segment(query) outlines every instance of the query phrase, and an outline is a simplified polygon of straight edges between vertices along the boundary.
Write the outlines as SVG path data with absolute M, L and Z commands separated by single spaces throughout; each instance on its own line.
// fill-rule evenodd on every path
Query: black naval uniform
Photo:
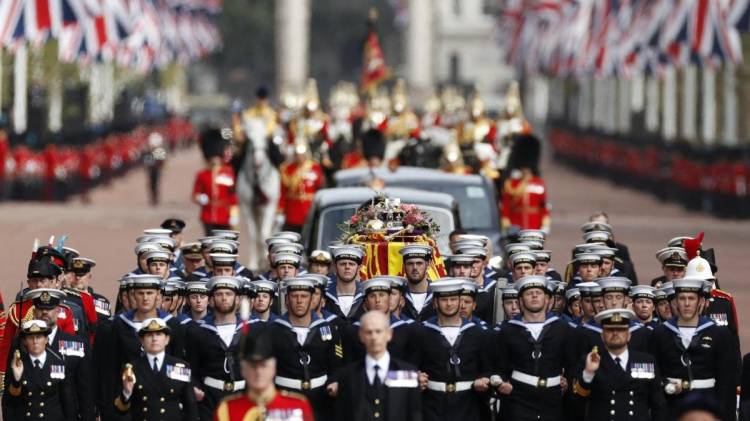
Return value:
M 66 370 L 66 377 L 71 376 L 71 383 L 74 385 L 75 407 L 80 420 L 85 421 L 95 421 L 95 395 L 94 386 L 91 382 L 92 378 L 92 356 L 88 341 L 88 338 L 69 334 L 57 329 L 54 336 L 47 346 L 59 354 L 64 359 Z
M 414 349 L 415 345 L 413 340 L 415 333 L 416 326 L 412 320 L 401 320 L 390 314 L 390 326 L 392 330 L 392 337 L 388 345 L 388 352 L 393 357 L 405 361 L 412 361 L 414 357 Z M 347 363 L 357 362 L 365 358 L 366 350 L 359 338 L 360 321 L 356 321 L 343 332 L 342 342 L 344 351 L 344 358 Z
M 297 335 L 289 321 L 288 315 L 278 318 L 267 327 L 267 332 L 272 341 L 277 364 L 276 384 L 281 389 L 301 393 L 309 400 L 314 412 L 315 419 L 326 420 L 332 419 L 333 400 L 327 394 L 326 385 L 337 381 L 336 375 L 343 362 L 343 352 L 337 332 L 324 319 L 320 319 L 313 313 L 309 331 L 302 346 L 298 343 Z
M 676 318 L 667 321 L 654 330 L 655 356 L 665 382 L 675 378 L 683 384 L 683 395 L 689 389 L 713 394 L 720 405 L 725 419 L 733 419 L 736 405 L 736 390 L 740 361 L 739 350 L 734 346 L 730 331 L 707 318 L 701 317 L 688 347 L 684 347 Z M 675 406 L 681 396 L 667 394 L 667 404 L 671 407 Z
M 423 306 L 420 311 L 417 311 L 410 291 L 407 291 L 404 295 L 406 304 L 402 310 L 401 315 L 416 322 L 421 322 L 427 320 L 436 316 L 436 311 L 432 305 L 433 296 L 431 292 L 428 292 Z
M 390 421 L 422 421 L 422 409 L 417 372 L 415 367 L 397 359 L 391 355 L 389 366 L 383 368 L 385 380 L 370 383 L 366 372 L 365 358 L 347 365 L 339 371 L 339 390 L 336 400 L 336 421 L 377 421 L 383 419 Z
M 243 322 L 238 322 L 235 327 L 235 333 L 228 347 L 219 334 L 218 329 L 210 318 L 204 322 L 189 324 L 187 328 L 188 357 L 193 373 L 194 380 L 198 388 L 204 391 L 205 397 L 198 405 L 201 420 L 209 421 L 213 419 L 213 411 L 223 398 L 245 389 L 245 382 L 242 378 L 238 361 L 236 357 L 242 335 Z
M 457 338 L 453 344 L 446 339 L 435 317 L 423 322 L 416 331 L 415 340 L 417 347 L 415 362 L 420 371 L 427 373 L 429 379 L 427 387 L 423 394 L 423 416 L 425 420 L 483 420 L 489 418 L 489 408 L 483 406 L 484 397 L 473 389 L 473 381 L 481 377 L 489 377 L 491 366 L 487 336 L 479 327 L 472 322 L 464 320 Z
M 98 414 L 102 420 L 115 420 L 119 415 L 112 403 L 117 395 L 117 385 L 112 376 L 114 375 L 117 380 L 121 377 L 116 374 L 119 367 L 119 363 L 114 361 L 112 357 L 115 348 L 113 331 L 114 319 L 119 316 L 119 313 L 98 323 L 96 331 L 95 340 L 93 348 L 93 366 L 94 372 L 103 374 L 94 377 L 95 397 Z
M 122 391 L 115 401 L 115 405 L 121 413 L 129 413 L 132 419 L 142 419 L 146 421 L 195 421 L 199 419 L 193 387 L 190 380 L 191 372 L 187 365 L 184 361 L 166 354 L 159 371 L 155 372 L 145 354 L 132 362 L 133 370 L 136 380 L 131 396 L 126 398 Z
M 592 421 L 608 420 L 661 421 L 666 420 L 666 407 L 660 375 L 655 358 L 648 354 L 628 349 L 627 370 L 623 370 L 622 366 L 615 362 L 606 348 L 600 348 L 600 365 L 592 380 L 588 382 L 583 377 L 586 356 L 583 357 L 573 388 L 573 394 L 576 399 L 585 401 L 587 409 L 584 419 Z
M 88 292 L 92 295 L 96 312 L 97 313 L 98 321 L 101 322 L 111 316 L 112 312 L 111 302 L 104 296 L 100 294 L 95 292 L 90 288 L 88 288 Z
M 20 381 L 16 381 L 10 366 L 6 378 L 6 392 L 3 401 L 3 420 L 10 421 L 29 419 L 55 421 L 73 421 L 77 419 L 76 413 L 73 381 L 66 371 L 65 362 L 61 356 L 48 349 L 46 353 L 46 360 L 40 369 L 35 368 L 29 354 L 22 352 L 22 358 L 24 369 Z
M 568 349 L 566 342 L 572 339 L 572 329 L 564 320 L 549 313 L 538 338 L 534 339 L 520 315 L 504 323 L 497 336 L 496 370 L 505 382 L 510 381 L 513 387 L 511 395 L 501 395 L 501 416 L 509 420 L 563 420 L 563 415 L 561 387 L 559 383 L 563 370 L 567 373 L 571 373 L 576 361 L 571 361 L 569 354 L 560 350 Z

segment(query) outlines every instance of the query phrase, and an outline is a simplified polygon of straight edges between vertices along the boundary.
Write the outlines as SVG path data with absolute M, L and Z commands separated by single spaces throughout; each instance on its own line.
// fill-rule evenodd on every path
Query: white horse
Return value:
M 276 211 L 280 193 L 280 175 L 278 170 L 270 161 L 268 154 L 268 137 L 266 121 L 260 118 L 246 118 L 243 125 L 248 139 L 251 143 L 247 149 L 245 159 L 238 175 L 237 191 L 241 212 L 245 220 L 250 243 L 247 248 L 248 252 L 248 267 L 254 270 L 260 269 L 265 263 L 265 258 L 267 254 L 265 239 L 271 236 L 275 229 Z M 262 193 L 264 198 L 256 197 L 257 193 Z

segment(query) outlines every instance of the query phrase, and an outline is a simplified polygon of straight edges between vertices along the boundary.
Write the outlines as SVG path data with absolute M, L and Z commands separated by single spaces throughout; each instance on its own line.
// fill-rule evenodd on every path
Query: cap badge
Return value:
M 621 315 L 620 314 L 616 314 L 612 316 L 611 321 L 617 323 L 622 322 L 623 319 Z
M 696 264 L 696 271 L 699 272 L 703 272 L 705 270 L 705 266 L 701 263 L 700 262 L 697 266 Z
M 40 296 L 40 300 L 44 303 L 48 303 L 51 301 L 51 297 L 49 293 L 46 291 L 44 291 Z

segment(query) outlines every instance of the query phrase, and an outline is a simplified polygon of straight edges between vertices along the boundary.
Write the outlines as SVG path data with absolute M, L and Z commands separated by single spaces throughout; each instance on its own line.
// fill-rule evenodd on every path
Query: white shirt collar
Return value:
M 610 356 L 614 362 L 616 358 L 620 357 L 620 364 L 623 370 L 627 371 L 627 366 L 629 358 L 629 353 L 627 349 L 622 353 L 618 355 L 617 355 L 610 353 Z
M 148 362 L 149 367 L 152 368 L 153 366 L 153 361 L 156 356 L 157 360 L 157 366 L 160 371 L 162 367 L 164 362 L 165 355 L 165 351 L 162 351 L 161 353 L 155 354 L 148 353 L 146 354 Z
M 390 361 L 390 354 L 386 351 L 380 358 L 376 360 L 371 356 L 368 353 L 365 358 L 365 364 L 368 381 L 372 384 L 375 375 L 374 366 L 376 365 L 379 367 L 378 372 L 378 377 L 380 378 L 381 384 L 384 382 L 389 367 Z
M 40 366 L 43 367 L 44 367 L 46 360 L 47 354 L 46 349 L 43 353 L 38 356 L 35 356 L 29 355 L 30 360 L 31 358 L 32 364 L 33 364 L 35 360 L 39 360 L 40 362 Z
M 55 338 L 56 334 L 58 330 L 56 323 L 48 335 L 48 346 L 52 346 L 53 341 Z

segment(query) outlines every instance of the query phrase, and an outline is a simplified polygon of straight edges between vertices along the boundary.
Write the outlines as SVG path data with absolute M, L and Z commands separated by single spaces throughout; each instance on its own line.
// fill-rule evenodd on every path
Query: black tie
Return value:
M 153 371 L 157 373 L 159 372 L 158 365 L 158 357 L 154 357 L 153 360 Z
M 620 357 L 616 357 L 615 360 L 614 360 L 618 367 L 619 368 L 624 371 L 624 369 L 622 367 L 622 363 L 621 365 L 622 359 L 621 361 Z
M 379 378 L 378 373 L 380 368 L 378 365 L 374 365 L 373 369 L 374 371 L 374 376 L 372 386 L 377 389 L 381 386 L 381 382 Z
M 34 362 L 34 367 L 39 370 L 41 370 L 41 363 L 39 359 L 35 359 Z

